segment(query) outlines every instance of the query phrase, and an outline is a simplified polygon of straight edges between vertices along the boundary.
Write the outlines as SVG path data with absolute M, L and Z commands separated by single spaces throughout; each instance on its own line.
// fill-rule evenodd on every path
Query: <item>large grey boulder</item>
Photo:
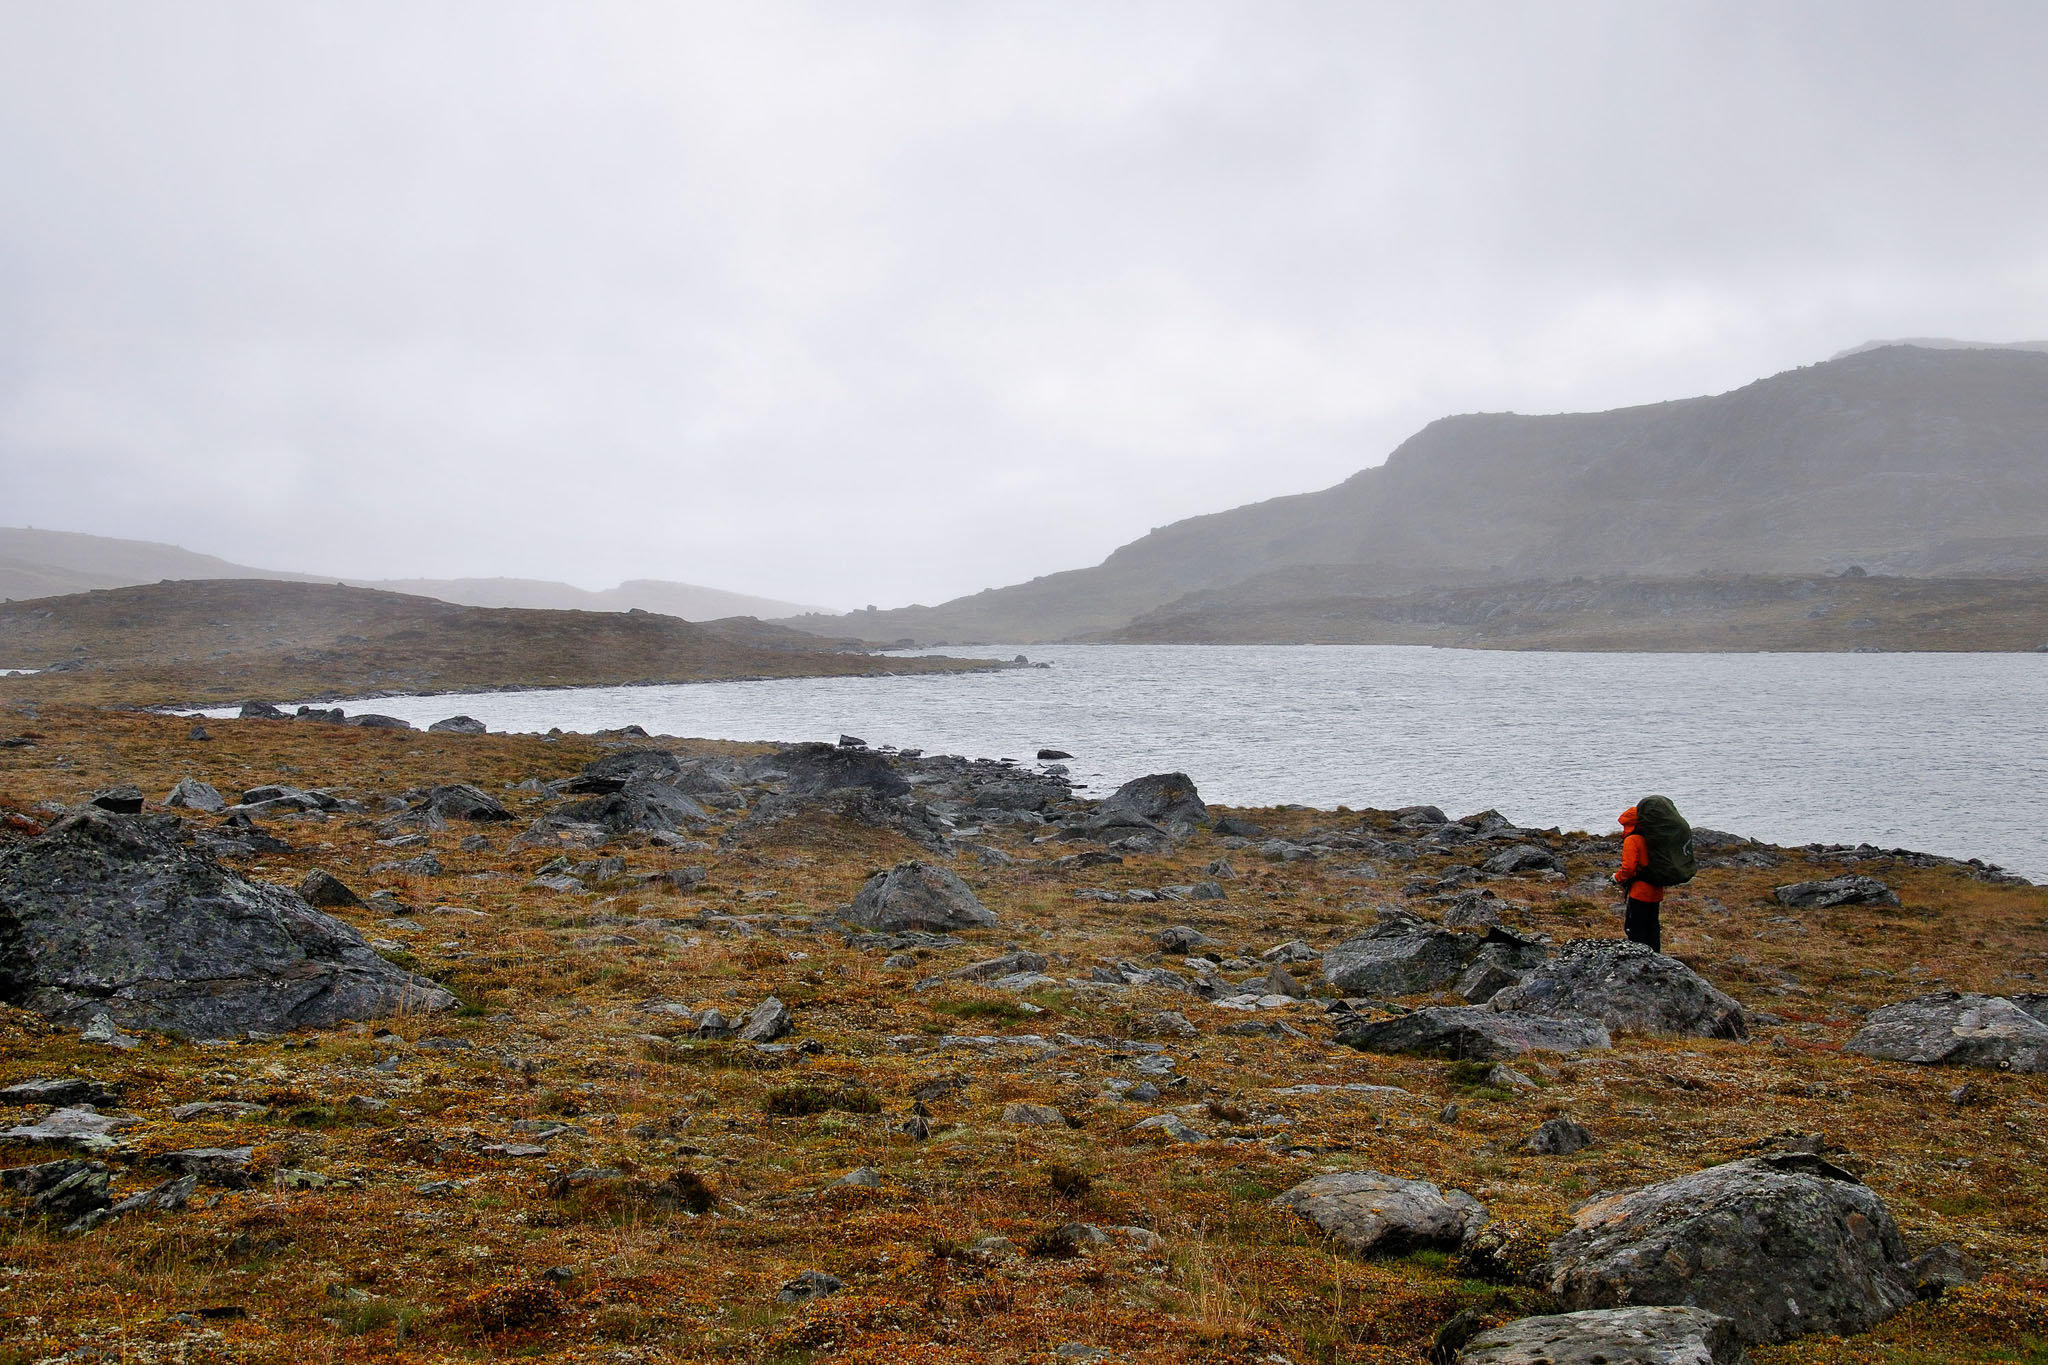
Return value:
M 482 735 L 487 733 L 487 728 L 483 722 L 467 715 L 455 715 L 431 723 L 427 728 L 430 733 L 449 733 L 467 735 Z
M 352 927 L 315 910 L 291 890 L 246 879 L 188 847 L 175 820 L 116 816 L 86 809 L 67 817 L 38 838 L 0 853 L 0 998 L 76 1026 L 105 1013 L 121 1026 L 174 1031 L 200 1038 L 331 1025 L 344 1020 L 455 1007 L 450 992 L 383 959 Z
M 1365 1052 L 1409 1053 L 1475 1060 L 1504 1060 L 1531 1051 L 1574 1052 L 1612 1047 L 1607 1029 L 1596 1020 L 1580 1016 L 1553 1017 L 1522 1013 L 1500 1013 L 1483 1006 L 1431 1007 L 1381 1020 L 1355 1019 L 1338 1027 L 1335 1041 Z
M 909 794 L 912 784 L 895 770 L 886 755 L 864 748 L 840 747 L 822 743 L 805 743 L 778 752 L 768 761 L 783 775 L 783 791 L 785 795 L 813 796 L 849 788 L 864 788 L 886 797 Z
M 1887 885 L 1871 876 L 1846 875 L 1830 879 L 1779 886 L 1774 889 L 1774 897 L 1780 904 L 1797 908 L 1826 908 L 1847 904 L 1900 905 L 1898 897 Z
M 226 803 L 221 793 L 211 785 L 195 778 L 187 777 L 180 779 L 166 796 L 164 803 L 169 808 L 190 809 L 208 813 L 219 813 L 225 809 Z
M 1497 992 L 1488 1003 L 1492 1010 L 1514 1013 L 1579 1014 L 1597 1018 L 1612 1031 L 1738 1039 L 1746 1038 L 1746 1021 L 1741 1005 L 1678 960 L 1629 940 L 1581 940 L 1566 944 L 1520 983 Z
M 910 860 L 870 877 L 842 917 L 845 923 L 880 932 L 919 930 L 938 932 L 995 926 L 996 915 L 984 907 L 965 882 L 948 869 Z
M 709 821 L 710 817 L 702 807 L 677 789 L 651 779 L 637 776 L 629 779 L 620 790 L 557 806 L 543 817 L 543 824 L 556 828 L 572 825 L 598 826 L 614 837 L 637 833 L 672 833 Z
M 1404 911 L 1386 910 L 1372 928 L 1325 951 L 1323 966 L 1324 981 L 1347 994 L 1386 996 L 1412 995 L 1441 989 L 1456 981 L 1483 949 L 1483 940 L 1475 935 L 1447 930 Z
M 1845 1045 L 1844 1051 L 1881 1059 L 1922 1064 L 1985 1067 L 2028 1073 L 2048 1072 L 2048 1025 L 2007 998 L 1949 991 L 1887 1005 L 1871 1013 L 1860 1030 Z
M 467 783 L 456 783 L 431 787 L 424 799 L 425 807 L 444 819 L 474 822 L 503 822 L 515 818 L 498 800 L 478 787 Z
M 1211 817 L 1192 780 L 1185 773 L 1175 772 L 1143 776 L 1126 783 L 1099 804 L 1094 814 L 1098 821 L 1110 816 L 1122 816 L 1164 827 L 1176 824 L 1207 825 Z
M 1481 1203 L 1463 1190 L 1444 1191 L 1431 1182 L 1396 1177 L 1372 1170 L 1318 1175 L 1300 1183 L 1270 1201 L 1274 1207 L 1290 1210 L 1311 1222 L 1345 1248 L 1362 1255 L 1398 1254 L 1421 1249 L 1456 1250 L 1467 1234 L 1487 1219 Z
M 1519 1319 L 1471 1338 L 1456 1354 L 1457 1365 L 1741 1365 L 1747 1356 L 1729 1318 L 1697 1307 L 1661 1306 L 1600 1309 Z
M 1550 1293 L 1569 1309 L 1688 1304 L 1727 1316 L 1743 1344 L 1780 1342 L 1812 1332 L 1848 1334 L 1865 1330 L 1915 1300 L 1904 1242 L 1882 1199 L 1847 1173 L 1814 1155 L 1784 1154 L 1738 1160 L 1644 1188 L 1592 1201 L 1575 1211 L 1573 1228 L 1552 1244 L 1541 1275 Z

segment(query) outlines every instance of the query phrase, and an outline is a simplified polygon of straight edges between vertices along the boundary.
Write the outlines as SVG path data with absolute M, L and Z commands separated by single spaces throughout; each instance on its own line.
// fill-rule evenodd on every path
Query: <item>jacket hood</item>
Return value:
M 1638 809 L 1634 805 L 1625 810 L 1619 815 L 1618 822 L 1625 831 L 1634 831 L 1638 820 Z

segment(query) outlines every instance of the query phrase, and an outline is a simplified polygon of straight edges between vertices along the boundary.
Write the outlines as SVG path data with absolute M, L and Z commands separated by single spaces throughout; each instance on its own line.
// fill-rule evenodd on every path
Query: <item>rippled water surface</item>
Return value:
M 1523 825 L 1608 829 L 1619 809 L 1650 790 L 1670 794 L 1696 823 L 1783 843 L 1868 841 L 1994 861 L 2041 881 L 2048 872 L 2048 655 L 1555 654 L 1386 647 L 1071 646 L 1028 651 L 1053 666 L 974 676 L 797 680 L 381 699 L 358 706 L 422 723 L 466 712 L 494 729 L 587 731 L 636 723 L 654 733 L 734 739 L 833 739 L 845 731 L 879 744 L 1029 761 L 1041 746 L 1071 751 L 1073 774 L 1099 792 L 1145 771 L 1186 770 L 1206 797 L 1228 804 L 1441 805 L 1453 816 L 1492 806 Z M 954 651 L 1009 658 L 1016 650 Z

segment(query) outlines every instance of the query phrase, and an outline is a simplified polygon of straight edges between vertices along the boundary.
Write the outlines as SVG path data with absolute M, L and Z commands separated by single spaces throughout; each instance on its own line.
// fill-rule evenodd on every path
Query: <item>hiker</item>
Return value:
M 1624 832 L 1621 866 L 1614 878 L 1627 892 L 1624 925 L 1626 938 L 1661 953 L 1660 906 L 1667 888 L 1691 881 L 1697 871 L 1692 828 L 1669 798 L 1653 794 L 1642 798 L 1618 817 Z
M 1627 897 L 1624 913 L 1624 931 L 1628 940 L 1648 946 L 1652 951 L 1661 952 L 1660 906 L 1664 896 L 1664 887 L 1642 878 L 1650 863 L 1648 846 L 1642 834 L 1638 832 L 1639 806 L 1632 806 L 1620 813 L 1619 822 L 1624 832 L 1621 864 L 1613 879 L 1625 889 Z

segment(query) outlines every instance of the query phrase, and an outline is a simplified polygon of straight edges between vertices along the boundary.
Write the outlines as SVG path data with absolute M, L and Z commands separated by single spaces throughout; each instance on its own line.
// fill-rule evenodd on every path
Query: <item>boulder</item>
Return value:
M 1543 1122 L 1524 1144 L 1525 1149 L 1537 1155 L 1569 1156 L 1594 1144 L 1593 1134 L 1582 1125 L 1568 1118 L 1558 1117 Z
M 1067 1123 L 1065 1117 L 1058 1109 L 1045 1105 L 1027 1102 L 1010 1102 L 1005 1107 L 1001 1118 L 1004 1123 L 1017 1126 L 1033 1126 L 1066 1127 Z
M 287 713 L 273 704 L 254 699 L 243 702 L 238 715 L 242 718 L 287 719 Z
M 69 1024 L 84 1024 L 103 1012 L 123 1026 L 168 1030 L 202 1038 L 327 1026 L 345 1020 L 456 1006 L 450 992 L 383 959 L 353 928 L 314 909 L 293 891 L 246 879 L 188 847 L 178 822 L 84 810 L 63 819 L 44 835 L 0 853 L 0 978 L 6 999 Z
M 1861 1029 L 1845 1044 L 1844 1051 L 1880 1059 L 1921 1064 L 1994 1068 L 2024 1073 L 2048 1072 L 2048 1025 L 2006 998 L 1948 991 L 1896 1003 L 1871 1012 Z
M 1748 1358 L 1729 1318 L 1700 1308 L 1680 1306 L 1599 1309 L 1519 1319 L 1471 1338 L 1455 1354 L 1456 1365 L 1741 1365 Z
M 1173 925 L 1154 934 L 1153 945 L 1163 952 L 1183 956 L 1191 952 L 1197 947 L 1212 942 L 1207 935 L 1189 925 Z
M 88 1151 L 107 1151 L 119 1145 L 113 1134 L 141 1125 L 142 1119 L 114 1114 L 100 1114 L 90 1107 L 60 1107 L 36 1120 L 0 1129 L 0 1144 L 12 1144 L 66 1147 Z
M 940 932 L 994 926 L 997 916 L 984 907 L 966 883 L 950 870 L 910 860 L 870 877 L 842 917 L 846 923 L 878 932 L 917 930 Z
M 1851 1334 L 1865 1330 L 1915 1300 L 1903 1239 L 1882 1200 L 1845 1171 L 1812 1154 L 1782 1154 L 1741 1159 L 1647 1187 L 1591 1201 L 1575 1211 L 1573 1228 L 1552 1244 L 1540 1276 L 1551 1294 L 1569 1309 L 1685 1304 L 1725 1315 L 1743 1345 L 1781 1342 L 1810 1333 Z
M 219 813 L 225 809 L 226 803 L 220 792 L 209 784 L 191 777 L 185 777 L 175 784 L 165 798 L 164 805 L 171 808 L 190 809 L 208 813 Z
M 739 1041 L 760 1043 L 771 1042 L 792 1032 L 793 1026 L 789 1010 L 779 999 L 771 996 L 751 1011 L 746 1021 L 739 1029 L 736 1035 Z
M 1368 1170 L 1319 1175 L 1303 1181 L 1272 1200 L 1272 1206 L 1292 1211 L 1315 1225 L 1341 1245 L 1360 1255 L 1396 1254 L 1425 1249 L 1455 1250 L 1468 1233 L 1486 1220 L 1486 1212 L 1477 1200 L 1462 1190 L 1444 1191 L 1431 1182 L 1402 1178 Z
M 1183 772 L 1143 776 L 1126 783 L 1099 804 L 1096 811 L 1097 818 L 1113 815 L 1127 817 L 1164 827 L 1175 824 L 1207 825 L 1211 818 L 1192 780 Z
M 365 903 L 352 890 L 337 878 L 321 869 L 312 869 L 303 877 L 298 889 L 299 894 L 308 904 L 318 908 L 361 908 Z
M 1410 995 L 1439 990 L 1455 981 L 1481 951 L 1482 941 L 1476 936 L 1447 930 L 1403 911 L 1386 910 L 1373 928 L 1325 951 L 1322 976 L 1327 983 L 1348 994 L 1383 996 Z
M 1568 942 L 1520 983 L 1497 992 L 1487 1004 L 1495 1011 L 1554 1015 L 1577 1014 L 1599 1019 L 1611 1031 L 1737 1039 L 1747 1037 L 1747 1023 L 1740 1005 L 1676 959 L 1630 941 L 1605 939 Z
M 636 833 L 673 833 L 687 826 L 709 822 L 710 816 L 701 806 L 674 788 L 646 778 L 636 777 L 628 780 L 620 790 L 557 806 L 543 820 L 551 827 L 586 825 L 599 827 L 613 837 Z
M 86 1106 L 97 1109 L 116 1105 L 121 1097 L 118 1086 L 90 1078 L 79 1077 L 34 1078 L 12 1084 L 0 1090 L 0 1104 L 15 1106 L 44 1105 L 57 1107 Z
M 1900 905 L 1898 897 L 1886 884 L 1872 877 L 1856 875 L 1846 875 L 1830 879 L 1779 886 L 1774 889 L 1774 897 L 1780 904 L 1798 908 L 1821 909 L 1847 904 Z
M 1531 1051 L 1573 1052 L 1612 1047 L 1610 1034 L 1598 1021 L 1580 1016 L 1554 1017 L 1525 1013 L 1502 1013 L 1483 1006 L 1431 1007 L 1381 1020 L 1353 1019 L 1337 1028 L 1335 1041 L 1365 1052 L 1409 1053 L 1475 1060 L 1504 1060 Z
M 424 807 L 447 820 L 459 820 L 473 822 L 501 822 L 513 819 L 512 814 L 490 794 L 469 783 L 439 785 L 430 789 L 424 799 Z
M 467 735 L 482 735 L 488 732 L 483 722 L 466 715 L 456 715 L 431 723 L 427 728 L 430 733 L 449 733 Z
M 91 796 L 89 804 L 102 810 L 120 814 L 138 814 L 142 811 L 145 799 L 139 788 L 133 785 L 123 784 L 100 789 Z
M 775 1297 L 780 1304 L 791 1305 L 807 1303 L 837 1292 L 844 1288 L 844 1282 L 835 1276 L 813 1269 L 807 1269 L 784 1283 Z
M 818 795 L 847 788 L 864 788 L 886 797 L 908 794 L 912 785 L 894 769 L 886 755 L 864 748 L 842 747 L 821 743 L 806 743 L 783 750 L 768 759 L 773 768 L 784 774 L 783 790 L 786 795 Z
M 374 713 L 361 713 L 347 718 L 344 723 L 352 727 L 389 730 L 410 731 L 414 728 L 410 723 L 400 718 Z
M 1491 875 L 1519 875 L 1540 871 L 1565 872 L 1563 859 L 1556 854 L 1532 844 L 1518 843 L 1503 849 L 1489 857 L 1480 864 L 1480 870 Z

